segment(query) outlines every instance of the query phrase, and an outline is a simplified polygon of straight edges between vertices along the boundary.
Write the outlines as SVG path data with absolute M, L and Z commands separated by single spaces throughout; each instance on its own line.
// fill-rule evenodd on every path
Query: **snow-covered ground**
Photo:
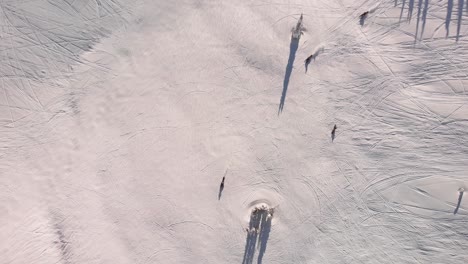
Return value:
M 91 1 L 5 0 L 0 3 L 0 79 L 0 263 L 345 263 L 468 263 L 468 201 L 462 196 L 468 185 L 468 2 L 464 0 L 365 0 L 213 1 L 95 0 Z M 219 187 L 224 176 L 224 188 Z

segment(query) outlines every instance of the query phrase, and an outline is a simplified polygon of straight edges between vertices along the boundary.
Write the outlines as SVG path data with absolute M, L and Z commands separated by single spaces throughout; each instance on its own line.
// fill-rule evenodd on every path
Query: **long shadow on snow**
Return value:
M 414 38 L 415 38 L 415 43 L 418 39 L 419 25 L 422 20 L 421 39 L 423 38 L 424 32 L 425 27 L 428 8 L 429 0 L 422 0 L 418 0 L 417 8 L 418 8 L 417 14 L 416 31 Z M 410 24 L 412 18 L 414 6 L 414 0 L 409 0 L 408 7 L 407 20 Z M 405 7 L 406 0 L 403 0 L 402 3 L 400 15 L 400 22 L 403 15 Z M 397 5 L 397 1 L 395 1 L 395 6 Z M 424 1 L 424 8 L 423 5 L 423 1 Z
M 410 23 L 411 22 L 414 6 L 414 0 L 409 0 L 408 10 L 407 19 Z
M 462 21 L 463 12 L 464 0 L 459 0 L 458 3 L 458 11 L 457 32 L 456 41 L 458 41 L 459 40 L 461 27 Z
M 400 15 L 399 20 L 401 23 L 401 21 L 403 14 L 406 2 L 406 0 L 403 0 L 402 3 L 402 4 Z
M 419 29 L 419 25 L 422 20 L 421 39 L 422 39 L 424 35 L 424 30 L 425 28 L 427 15 L 429 0 L 424 0 L 424 7 L 423 4 L 423 0 L 418 0 L 418 10 L 416 28 L 415 39 L 415 43 L 417 42 Z M 422 13 L 422 17 L 421 15 Z
M 424 38 L 423 37 L 426 24 L 427 15 L 429 7 L 429 0 L 418 0 L 417 5 L 417 20 L 415 38 L 415 42 L 418 39 L 419 27 L 420 22 L 422 22 L 422 26 L 420 35 L 420 39 Z M 462 23 L 464 7 L 466 8 L 465 12 L 468 12 L 468 5 L 465 6 L 465 0 L 458 0 L 457 17 L 457 30 L 456 41 L 458 41 L 460 37 L 460 32 Z M 452 17 L 454 6 L 454 0 L 447 0 L 447 10 L 445 20 L 446 37 L 449 37 L 450 32 L 450 25 Z M 414 0 L 408 0 L 408 9 L 407 18 L 408 22 L 411 22 L 414 6 Z M 405 8 L 407 0 L 402 0 L 401 10 L 400 15 L 400 21 L 401 21 Z M 397 4 L 399 0 L 395 0 L 395 7 Z
M 299 41 L 300 37 L 296 38 L 295 39 L 292 35 L 291 37 L 290 48 L 290 52 L 287 66 L 283 83 L 283 89 L 279 107 L 278 111 L 278 115 L 282 112 L 284 107 L 286 95 L 289 83 L 290 78 L 292 71 L 296 53 L 299 45 Z
M 422 8 L 422 0 L 418 0 L 418 10 L 417 14 L 416 31 L 414 40 L 415 44 L 417 42 L 417 38 L 419 29 L 419 25 L 421 18 L 420 20 Z
M 427 14 L 428 10 L 429 0 L 424 0 L 424 6 L 422 14 L 422 26 L 421 35 L 421 39 L 423 38 L 426 22 Z M 416 37 L 417 39 L 417 36 Z
M 271 228 L 271 217 L 268 217 L 270 211 L 259 209 L 254 209 L 251 214 L 248 232 L 247 234 L 246 243 L 243 261 L 242 264 L 252 264 L 255 254 L 256 248 L 259 248 L 259 252 L 257 260 L 257 263 L 261 264 L 265 252 L 268 239 Z M 258 245 L 256 244 L 258 240 Z
M 267 217 L 268 213 L 269 212 L 264 212 L 262 218 L 261 228 L 259 233 L 259 237 L 258 239 L 260 244 L 259 245 L 259 251 L 257 261 L 258 264 L 262 263 L 263 256 L 266 250 L 266 247 L 270 232 L 271 228 L 271 222 L 272 218 L 271 217 Z
M 453 8 L 453 0 L 448 0 L 447 10 L 446 21 L 445 19 L 446 36 L 447 38 L 449 35 L 449 30 L 451 19 L 452 12 Z

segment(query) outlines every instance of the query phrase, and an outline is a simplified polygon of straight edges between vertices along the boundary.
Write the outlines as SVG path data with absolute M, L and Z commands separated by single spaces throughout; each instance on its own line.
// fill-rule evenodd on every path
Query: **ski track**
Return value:
M 240 2 L 178 1 L 174 2 L 107 0 L 53 2 L 52 1 L 1 1 L 0 6 L 0 101 L 0 208 L 2 212 L 0 249 L 4 263 L 242 263 L 320 263 L 466 263 L 468 200 L 463 198 L 457 211 L 458 188 L 468 189 L 468 137 L 468 38 L 468 2 L 423 0 L 347 1 L 246 1 Z M 288 57 L 291 31 L 302 13 L 305 28 L 292 63 L 281 115 L 277 114 Z M 244 230 L 252 224 L 251 209 L 264 204 L 275 211 L 265 230 L 254 236 Z M 320 49 L 320 53 L 309 65 L 305 74 L 303 60 Z M 226 183 L 218 200 L 219 184 L 224 174 Z M 370 12 L 361 27 L 359 17 L 365 10 Z M 337 129 L 333 143 L 330 132 L 336 123 Z M 253 240 L 262 250 L 252 247 Z

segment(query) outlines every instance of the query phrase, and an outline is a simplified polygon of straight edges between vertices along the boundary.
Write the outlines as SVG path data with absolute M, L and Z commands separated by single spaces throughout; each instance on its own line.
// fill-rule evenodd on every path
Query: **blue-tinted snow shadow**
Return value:
M 451 20 L 453 5 L 453 0 L 448 0 L 447 9 L 447 13 L 445 21 L 446 35 L 447 38 L 449 35 L 450 24 Z
M 266 251 L 267 243 L 271 229 L 271 222 L 272 218 L 268 216 L 268 212 L 264 212 L 262 218 L 261 228 L 259 234 L 259 239 L 258 237 L 259 243 L 259 252 L 257 260 L 257 264 L 261 264 L 265 251 Z
M 289 84 L 290 77 L 292 73 L 293 67 L 294 62 L 297 50 L 299 45 L 299 41 L 300 37 L 296 38 L 292 37 L 291 35 L 290 50 L 289 57 L 287 67 L 286 65 L 286 70 L 284 79 L 283 84 L 283 89 L 279 107 L 278 111 L 278 115 L 282 112 L 284 107 L 286 96 L 287 91 Z
M 415 38 L 415 42 L 419 39 L 420 41 L 423 37 L 426 24 L 427 16 L 429 8 L 429 0 L 417 0 L 417 17 Z M 454 0 L 447 0 L 447 7 L 445 19 L 446 38 L 448 38 L 450 34 L 450 25 L 452 22 L 452 18 L 454 7 Z M 457 17 L 457 24 L 456 41 L 459 41 L 463 15 L 464 7 L 466 7 L 468 13 L 468 6 L 465 6 L 465 0 L 458 0 Z M 415 0 L 409 0 L 407 8 L 407 14 L 406 21 L 411 22 L 414 10 Z M 401 7 L 400 16 L 399 20 L 401 22 L 406 6 L 407 0 L 402 0 Z M 398 0 L 395 0 L 395 7 L 398 3 Z M 419 35 L 420 24 L 422 24 L 420 33 Z
M 426 24 L 427 14 L 428 10 L 429 0 L 422 0 L 418 0 L 418 4 L 417 9 L 418 9 L 417 18 L 416 28 L 415 39 L 415 43 L 417 42 L 418 38 L 419 29 L 420 25 L 420 22 L 422 22 L 421 33 L 421 40 L 423 37 Z
M 410 23 L 411 22 L 414 6 L 414 0 L 409 0 L 408 6 L 408 10 L 407 19 Z
M 457 24 L 457 32 L 456 41 L 458 41 L 459 40 L 461 27 L 462 22 L 463 10 L 464 4 L 464 0 L 459 0 L 458 3 L 458 7 Z
M 463 15 L 464 0 L 458 0 L 457 17 L 457 26 L 456 41 L 458 41 L 460 37 L 460 32 L 462 23 Z M 446 34 L 446 38 L 450 37 L 449 36 L 450 24 L 452 19 L 452 15 L 454 6 L 454 0 L 448 0 L 447 9 L 446 19 L 445 22 Z
M 421 19 L 422 5 L 422 0 L 418 0 L 418 4 L 417 9 L 418 9 L 417 14 L 416 31 L 415 36 L 415 40 L 413 41 L 417 42 L 417 38 L 419 29 L 419 25 L 421 20 L 420 17 Z
M 428 10 L 429 0 L 424 0 L 424 6 L 422 12 L 422 23 L 421 36 L 421 40 L 423 37 L 426 24 L 427 14 Z M 415 37 L 416 40 L 417 36 L 417 34 Z
M 271 228 L 271 221 L 272 217 L 268 215 L 273 211 L 266 209 L 254 209 L 251 214 L 249 226 L 247 233 L 246 243 L 243 261 L 242 264 L 249 264 L 253 263 L 255 252 L 258 247 L 258 252 L 257 263 L 261 264 L 263 257 L 265 253 L 268 239 Z

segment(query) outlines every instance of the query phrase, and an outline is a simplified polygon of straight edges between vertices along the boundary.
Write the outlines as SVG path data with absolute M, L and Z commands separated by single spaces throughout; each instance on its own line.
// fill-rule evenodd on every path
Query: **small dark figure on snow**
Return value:
M 224 188 L 224 186 L 225 176 L 223 176 L 222 182 L 221 182 L 219 190 L 218 199 L 219 200 L 220 200 L 222 192 Z
M 308 56 L 304 62 L 305 64 L 305 71 L 307 74 L 308 66 L 311 62 L 313 60 L 315 61 L 319 54 L 321 54 L 325 49 L 323 45 L 319 45 L 315 50 L 310 56 Z
M 331 132 L 332 143 L 333 142 L 335 138 L 336 128 L 337 130 L 337 125 L 335 124 Z
M 308 57 L 307 58 L 304 62 L 305 62 L 305 71 L 307 74 L 308 66 L 313 58 L 314 60 L 315 58 L 315 54 L 313 54 Z
M 224 189 L 224 184 L 225 178 L 224 176 L 220 185 L 220 189 Z
M 360 25 L 363 26 L 366 18 L 367 18 L 367 17 L 369 13 L 369 11 L 366 11 L 360 15 Z

